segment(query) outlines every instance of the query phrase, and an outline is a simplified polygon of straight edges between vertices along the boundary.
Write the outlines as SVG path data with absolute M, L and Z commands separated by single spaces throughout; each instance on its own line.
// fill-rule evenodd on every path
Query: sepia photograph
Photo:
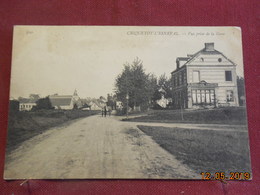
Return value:
M 252 180 L 248 133 L 241 29 L 237 27 L 200 27 L 138 26 L 14 26 L 9 106 L 8 132 L 5 158 L 4 179 L 8 180 L 21 179 L 186 179 L 215 180 Z

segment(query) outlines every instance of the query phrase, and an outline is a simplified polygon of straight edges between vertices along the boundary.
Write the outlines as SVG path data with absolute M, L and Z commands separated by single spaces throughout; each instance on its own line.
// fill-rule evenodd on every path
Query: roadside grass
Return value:
M 183 121 L 182 118 L 181 111 L 179 110 L 152 110 L 148 112 L 146 116 L 142 116 L 126 119 L 129 121 L 144 122 L 162 122 L 169 123 L 173 122 L 182 123 L 196 123 L 219 124 L 241 124 L 246 125 L 247 122 L 246 109 L 245 107 L 229 107 L 227 108 L 204 109 L 202 110 L 184 110 L 183 113 Z
M 157 143 L 163 148 L 175 156 L 179 160 L 200 174 L 202 172 L 210 172 L 212 175 L 216 172 L 226 172 L 227 176 L 231 172 L 251 172 L 250 165 L 250 156 L 249 151 L 248 136 L 247 132 L 235 131 L 225 131 L 203 130 L 188 129 L 145 126 L 140 125 L 138 128 L 153 139 Z
M 33 137 L 42 133 L 50 128 L 58 126 L 64 124 L 69 121 L 79 118 L 94 115 L 98 113 L 98 111 L 93 111 L 71 110 L 40 110 L 42 111 L 28 112 L 9 112 L 8 128 L 8 132 L 7 145 L 6 149 L 7 153 L 15 149 L 21 145 L 21 143 Z

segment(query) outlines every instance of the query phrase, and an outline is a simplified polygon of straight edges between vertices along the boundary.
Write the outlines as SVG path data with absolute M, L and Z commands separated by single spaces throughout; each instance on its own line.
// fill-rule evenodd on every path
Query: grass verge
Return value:
M 43 111 L 29 112 L 9 112 L 8 131 L 7 145 L 6 149 L 8 153 L 20 146 L 22 142 L 23 142 L 33 137 L 42 133 L 50 128 L 58 126 L 74 119 L 90 116 L 98 113 L 98 111 L 93 111 L 71 110 L 66 111 L 54 110 L 41 110 Z
M 205 109 L 201 110 L 184 110 L 183 113 L 183 121 L 182 118 L 181 111 L 179 110 L 152 110 L 145 116 L 141 116 L 133 118 L 129 118 L 128 121 L 145 122 L 162 122 L 169 123 L 173 122 L 184 123 L 197 123 L 220 124 L 241 124 L 246 125 L 247 121 L 246 110 L 244 107 L 230 107 L 228 108 Z
M 212 173 L 219 172 L 226 172 L 227 175 L 231 172 L 251 172 L 250 163 L 248 137 L 247 132 L 231 131 L 196 130 L 194 129 L 172 128 L 144 126 L 139 125 L 138 128 L 149 136 L 163 148 L 175 156 L 179 160 L 200 174 L 202 172 L 208 172 Z

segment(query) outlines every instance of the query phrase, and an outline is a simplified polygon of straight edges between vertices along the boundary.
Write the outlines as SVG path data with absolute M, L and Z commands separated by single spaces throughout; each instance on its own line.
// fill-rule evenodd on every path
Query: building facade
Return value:
M 184 108 L 182 109 L 209 107 L 213 107 L 238 106 L 239 104 L 237 88 L 237 80 L 236 67 L 235 63 L 228 59 L 225 55 L 218 51 L 214 47 L 214 43 L 205 43 L 205 47 L 201 50 L 193 55 L 187 55 L 187 57 L 178 57 L 176 60 L 176 69 L 171 73 L 172 77 L 173 93 L 172 95 L 173 99 L 173 107 L 176 109 Z
M 162 93 L 161 99 L 157 100 L 156 101 L 156 102 L 159 106 L 163 108 L 167 108 L 168 105 L 170 105 L 168 104 L 172 102 L 171 98 L 165 98 L 163 94 Z
M 76 89 L 73 95 L 59 95 L 57 94 L 49 96 L 50 101 L 53 107 L 56 109 L 71 110 L 76 108 L 80 108 L 82 107 L 82 103 L 79 96 L 78 95 Z
M 33 107 L 36 106 L 36 100 L 31 100 L 25 101 L 27 100 L 22 100 L 19 105 L 19 110 L 22 111 L 28 111 L 32 110 Z
M 19 110 L 22 111 L 28 111 L 32 110 L 33 107 L 37 105 L 36 104 L 37 100 L 41 97 L 37 94 L 30 94 L 29 98 L 24 98 L 20 97 L 18 98 L 19 104 Z

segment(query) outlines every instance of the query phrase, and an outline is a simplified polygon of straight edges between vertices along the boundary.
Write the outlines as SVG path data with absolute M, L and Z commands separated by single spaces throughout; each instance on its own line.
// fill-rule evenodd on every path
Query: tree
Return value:
M 244 105 L 245 95 L 245 85 L 244 78 L 242 77 L 237 76 L 237 83 L 238 93 L 239 105 Z
M 36 106 L 33 108 L 36 110 L 49 109 L 53 109 L 52 105 L 48 96 L 47 97 L 38 99 L 36 102 Z
M 143 66 L 143 62 L 138 58 L 137 58 L 131 63 L 133 64 L 126 63 L 124 64 L 124 68 L 122 72 L 116 79 L 116 83 L 115 83 L 117 99 L 121 101 L 122 101 L 125 105 L 127 100 L 126 99 L 128 93 L 129 99 L 129 106 L 135 109 L 135 108 L 140 106 L 142 110 L 143 109 L 147 108 L 152 100 L 152 96 L 154 92 L 156 84 L 154 75 L 150 74 L 146 74 L 144 69 Z
M 116 102 L 114 96 L 111 95 L 113 94 L 109 95 L 111 94 L 107 94 L 107 106 L 109 106 L 113 109 L 115 109 L 116 105 Z
M 9 110 L 11 113 L 16 112 L 20 111 L 19 110 L 19 101 L 15 100 L 10 100 L 9 103 Z
M 172 84 L 171 79 L 167 78 L 168 77 L 164 74 L 160 76 L 158 80 L 158 86 L 159 90 L 161 90 L 161 94 L 162 92 L 165 97 L 166 98 L 171 98 L 172 96 Z
M 75 103 L 73 106 L 73 110 L 77 110 L 78 109 L 78 105 Z

